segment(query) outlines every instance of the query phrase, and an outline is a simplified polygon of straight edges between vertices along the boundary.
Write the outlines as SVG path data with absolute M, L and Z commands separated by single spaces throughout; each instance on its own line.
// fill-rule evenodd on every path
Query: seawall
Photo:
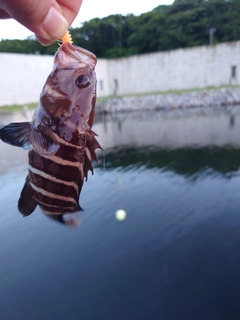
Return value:
M 97 113 L 112 113 L 134 111 L 141 111 L 164 110 L 185 109 L 189 109 L 207 107 L 229 107 L 233 106 L 240 105 L 240 88 L 224 88 L 218 89 L 196 91 L 176 94 L 154 94 L 145 96 L 133 97 L 128 97 L 114 98 L 107 100 L 100 100 L 97 105 Z
M 141 94 L 153 92 L 160 92 L 172 90 L 183 90 L 197 88 L 205 88 L 211 86 L 217 87 L 231 84 L 236 85 L 240 85 L 240 78 L 239 74 L 240 66 L 240 41 L 236 41 L 210 46 L 201 46 L 192 48 L 180 49 L 169 51 L 138 55 L 123 58 L 106 60 L 107 59 L 98 59 L 98 63 L 96 69 L 98 80 L 98 96 L 101 97 L 113 95 L 119 96 L 133 94 Z M 0 53 L 0 95 L 1 93 L 0 105 L 22 104 L 38 101 L 41 90 L 49 73 L 51 72 L 53 63 L 53 56 L 45 56 L 21 54 L 16 54 Z

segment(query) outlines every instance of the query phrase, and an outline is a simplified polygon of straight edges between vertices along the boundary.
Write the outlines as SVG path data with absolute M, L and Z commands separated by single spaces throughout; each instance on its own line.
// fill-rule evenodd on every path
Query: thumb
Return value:
M 53 6 L 51 6 L 41 25 L 39 32 L 35 32 L 37 38 L 42 44 L 47 45 L 53 41 L 61 38 L 67 31 L 68 27 L 68 23 L 67 21 L 61 13 Z
M 33 1 L 25 0 L 9 0 L 7 1 L 1 2 L 1 8 L 12 18 L 16 20 L 23 25 L 36 34 L 37 38 L 44 44 L 49 44 L 55 40 L 61 38 L 68 29 L 68 23 L 62 14 L 61 8 L 56 1 L 42 0 L 31 0 Z

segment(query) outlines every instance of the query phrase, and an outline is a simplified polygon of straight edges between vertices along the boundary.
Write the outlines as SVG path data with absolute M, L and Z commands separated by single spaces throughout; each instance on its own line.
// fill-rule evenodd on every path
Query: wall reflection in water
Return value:
M 108 169 L 120 167 L 125 168 L 133 165 L 138 167 L 143 166 L 147 168 L 156 168 L 173 171 L 178 174 L 182 174 L 187 176 L 191 176 L 205 169 L 210 169 L 225 175 L 238 171 L 240 164 L 240 115 L 237 108 L 232 112 L 217 111 L 204 114 L 199 110 L 195 110 L 190 113 L 187 111 L 178 112 L 177 117 L 175 112 L 134 113 L 109 115 L 104 117 L 104 123 L 100 122 L 95 125 L 94 129 L 99 135 L 99 141 L 105 147 L 104 155 L 99 156 L 100 169 Z
M 226 112 L 218 110 L 214 111 L 210 109 L 209 113 L 204 113 L 200 110 L 194 108 L 191 112 L 187 110 L 166 112 L 148 112 L 143 113 L 135 112 L 131 113 L 110 115 L 104 116 L 104 125 L 100 122 L 96 124 L 94 129 L 99 134 L 101 143 L 105 146 L 105 150 L 109 148 L 125 145 L 136 147 L 155 146 L 159 148 L 174 149 L 189 147 L 200 147 L 213 146 L 224 147 L 229 146 L 236 147 L 240 147 L 240 112 L 238 108 L 232 111 Z

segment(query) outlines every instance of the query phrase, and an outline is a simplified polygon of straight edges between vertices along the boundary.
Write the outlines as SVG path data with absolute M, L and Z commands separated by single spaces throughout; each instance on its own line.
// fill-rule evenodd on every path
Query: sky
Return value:
M 139 15 L 146 12 L 150 11 L 159 5 L 165 4 L 168 5 L 173 3 L 173 0 L 149 0 L 145 1 L 129 0 L 122 0 L 118 1 L 110 0 L 83 0 L 81 9 L 72 26 L 75 27 L 79 27 L 85 21 L 87 21 L 97 17 L 102 18 L 112 14 L 121 14 L 125 15 L 131 13 L 135 15 Z M 0 39 L 24 39 L 32 35 L 32 32 L 27 29 L 15 21 L 11 19 L 5 20 L 0 20 Z

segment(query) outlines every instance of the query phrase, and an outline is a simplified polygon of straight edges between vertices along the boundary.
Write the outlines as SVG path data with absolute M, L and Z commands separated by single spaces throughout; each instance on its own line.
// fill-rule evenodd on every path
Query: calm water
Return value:
M 218 110 L 207 115 L 197 111 L 193 113 L 179 112 L 175 115 L 161 112 L 114 115 L 96 123 L 94 128 L 105 151 L 104 155 L 99 153 L 99 164 L 95 166 L 95 175 L 84 184 L 80 202 L 84 210 L 81 214 L 81 226 L 77 229 L 72 229 L 48 219 L 38 208 L 31 216 L 24 218 L 18 213 L 17 202 L 27 171 L 27 156 L 26 151 L 0 143 L 0 318 L 4 320 L 63 320 L 67 319 L 98 320 L 120 320 L 124 319 L 139 320 L 176 320 L 240 319 L 240 114 L 234 110 L 222 113 Z M 124 221 L 119 221 L 114 217 L 117 209 L 124 209 L 128 215 Z M 18 115 L 0 117 L 0 123 L 4 124 L 23 117 Z

